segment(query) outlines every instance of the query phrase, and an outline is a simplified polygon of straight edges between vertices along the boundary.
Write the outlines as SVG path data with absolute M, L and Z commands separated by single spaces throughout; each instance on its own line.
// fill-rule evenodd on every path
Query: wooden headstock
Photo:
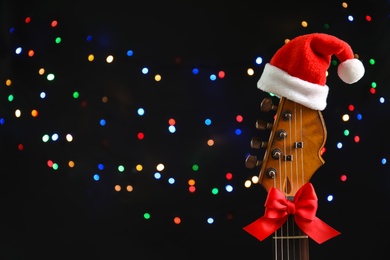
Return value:
M 271 98 L 265 98 L 261 104 L 261 111 L 266 112 L 277 111 L 273 122 L 270 123 L 262 120 L 256 120 L 256 128 L 260 130 L 270 130 L 270 135 L 267 142 L 262 141 L 258 138 L 254 137 L 251 141 L 251 147 L 256 149 L 265 148 L 263 160 L 258 160 L 257 156 L 249 155 L 246 159 L 246 167 L 251 168 L 260 167 L 259 176 L 259 182 L 267 191 L 272 187 L 277 188 L 288 196 L 294 196 L 297 191 L 301 186 L 309 181 L 318 168 L 325 163 L 321 155 L 326 141 L 326 129 L 323 117 L 321 111 L 317 110 L 313 110 L 283 97 L 281 97 L 278 105 L 274 105 Z

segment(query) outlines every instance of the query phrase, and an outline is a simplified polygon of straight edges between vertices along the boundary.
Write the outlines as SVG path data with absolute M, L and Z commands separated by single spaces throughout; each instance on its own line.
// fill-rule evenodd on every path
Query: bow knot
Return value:
M 256 237 L 261 241 L 263 240 L 282 226 L 287 219 L 289 215 L 294 215 L 294 220 L 300 229 L 318 243 L 320 244 L 333 237 L 340 234 L 340 233 L 332 228 L 315 216 L 318 207 L 317 198 L 313 187 L 310 183 L 306 183 L 297 191 L 293 201 L 288 200 L 282 192 L 273 187 L 269 190 L 265 205 L 265 211 L 264 216 L 261 217 L 245 227 L 244 230 Z
M 290 201 L 287 200 L 287 212 L 289 216 L 290 214 L 293 215 L 296 213 L 296 208 L 294 203 Z

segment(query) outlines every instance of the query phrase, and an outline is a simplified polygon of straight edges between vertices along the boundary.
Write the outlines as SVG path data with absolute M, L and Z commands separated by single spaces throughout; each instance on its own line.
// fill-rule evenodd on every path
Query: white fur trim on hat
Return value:
M 261 76 L 257 84 L 257 87 L 262 90 L 276 95 L 279 97 L 284 97 L 290 100 L 305 106 L 311 109 L 316 110 L 324 110 L 327 104 L 326 101 L 328 94 L 330 88 L 326 85 L 320 85 L 312 83 L 290 75 L 277 67 L 267 63 Z

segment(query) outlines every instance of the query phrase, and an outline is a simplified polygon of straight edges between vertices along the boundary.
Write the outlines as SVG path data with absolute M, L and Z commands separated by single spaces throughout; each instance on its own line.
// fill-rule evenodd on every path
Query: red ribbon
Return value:
M 265 205 L 265 211 L 264 215 L 250 224 L 244 227 L 245 232 L 246 231 L 261 241 L 266 238 L 282 226 L 290 214 L 294 214 L 294 220 L 299 228 L 307 235 L 319 244 L 320 244 L 340 234 L 340 233 L 315 216 L 318 206 L 317 200 L 318 200 L 313 187 L 309 181 L 299 189 L 294 197 L 294 201 L 289 201 L 283 193 L 277 189 L 273 187 L 269 190 Z

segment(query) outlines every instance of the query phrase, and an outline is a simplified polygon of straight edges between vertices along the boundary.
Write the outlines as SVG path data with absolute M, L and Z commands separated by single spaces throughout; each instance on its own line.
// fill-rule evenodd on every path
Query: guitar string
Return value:
M 278 251 L 279 253 L 278 246 L 278 238 L 277 240 L 278 234 L 278 230 L 275 230 L 274 235 L 275 239 L 274 240 L 274 249 L 275 259 L 278 259 Z M 273 186 L 276 187 L 277 187 L 277 182 L 276 184 L 277 179 L 275 177 L 273 180 Z M 278 164 L 280 167 L 280 161 L 279 159 Z
M 300 150 L 300 155 L 301 161 L 300 159 L 301 165 L 301 182 L 302 180 L 301 186 L 303 185 L 305 181 L 304 178 L 305 174 L 304 167 L 304 147 L 305 147 L 303 143 L 302 142 L 302 146 Z M 300 130 L 301 128 L 300 135 L 300 141 L 303 142 L 303 130 L 302 132 L 303 126 L 303 110 L 301 105 L 300 108 Z M 302 236 L 303 234 L 303 233 L 299 228 L 299 235 Z M 303 243 L 304 243 L 301 238 L 299 241 Z M 301 246 L 300 248 L 302 248 Z
M 299 175 L 297 169 L 297 163 L 296 165 L 297 159 L 298 159 L 294 153 L 297 149 L 294 145 L 294 141 L 297 141 L 297 114 L 298 116 L 297 109 L 297 103 L 294 103 L 294 107 L 293 112 L 290 118 L 290 132 L 294 134 L 294 136 L 290 135 L 290 154 L 292 155 L 294 154 L 291 159 L 292 160 L 291 165 L 291 189 L 295 191 L 295 183 L 299 184 Z M 295 236 L 297 232 L 296 233 L 294 222 L 294 218 L 291 218 L 292 223 L 291 228 L 292 226 L 292 231 L 293 237 L 291 238 L 292 240 L 292 247 L 294 259 L 295 259 L 296 253 L 295 251 L 296 247 L 296 239 L 294 239 L 294 235 Z M 294 165 L 295 167 L 295 177 L 294 174 Z M 294 129 L 294 132 L 291 128 L 292 126 Z M 297 243 L 300 243 L 300 239 L 299 242 Z
M 295 141 L 302 142 L 302 106 L 299 105 L 299 118 L 298 115 L 297 110 L 296 108 L 297 104 L 295 104 L 295 110 L 294 115 L 296 115 L 294 122 L 295 124 L 295 132 L 296 136 L 295 137 Z M 293 182 L 298 184 L 297 188 L 301 186 L 302 186 L 302 182 L 300 182 L 299 177 L 299 172 L 298 161 L 302 161 L 302 157 L 301 160 L 298 160 L 298 156 L 296 156 L 295 156 L 296 176 L 296 182 Z M 298 136 L 297 125 L 297 121 L 299 121 L 300 127 L 299 125 L 299 130 L 300 136 Z M 300 233 L 299 228 L 298 230 L 294 230 L 294 235 L 296 234 L 300 235 Z M 295 146 L 295 151 L 296 155 L 298 154 L 298 150 L 297 152 L 299 145 Z M 298 239 L 298 243 L 300 249 L 301 247 L 301 239 Z M 296 225 L 294 225 L 294 228 L 296 228 Z M 301 181 L 303 180 L 301 177 Z
M 296 179 L 292 183 L 292 185 L 296 184 L 296 187 L 292 187 L 293 190 L 297 189 L 303 185 L 305 181 L 304 176 L 303 143 L 301 143 L 301 148 L 298 148 L 300 146 L 295 146 L 291 140 L 290 144 L 290 148 L 294 151 L 293 165 L 295 166 L 295 177 L 292 172 L 291 177 Z M 303 142 L 303 109 L 301 105 L 294 103 L 294 111 L 292 119 L 294 126 L 294 135 L 295 133 L 294 140 L 297 142 Z M 302 248 L 302 243 L 303 243 L 302 239 L 298 239 L 298 242 L 294 239 L 292 240 L 294 252 L 293 254 L 294 258 L 299 257 L 295 251 L 297 248 L 295 243 L 297 242 L 299 247 Z M 292 226 L 293 230 L 292 234 L 301 237 L 302 232 L 293 222 Z M 298 157 L 298 149 L 300 150 L 300 157 Z M 299 171 L 299 164 L 302 167 Z M 299 114 L 297 113 L 299 109 Z
M 289 133 L 293 133 L 295 136 L 288 134 L 289 141 L 288 154 L 289 155 L 294 155 L 293 150 L 294 152 L 293 142 L 296 138 L 297 129 L 296 124 L 297 121 L 295 115 L 297 115 L 297 109 L 296 107 L 297 105 L 294 101 L 293 106 L 294 104 L 293 113 L 291 111 L 286 113 L 290 113 L 288 120 Z M 294 167 L 296 159 L 292 156 L 292 158 L 290 158 L 289 176 L 290 180 L 289 185 L 291 185 L 290 189 L 295 190 L 294 184 L 297 183 L 293 180 L 297 177 L 295 176 L 294 175 Z M 287 255 L 289 260 L 290 259 L 291 254 L 289 250 L 292 249 L 292 255 L 295 260 L 296 252 L 295 253 L 296 246 L 295 241 L 296 239 L 292 238 L 294 239 L 287 238 L 288 244 L 288 251 Z M 288 218 L 287 221 L 287 230 L 291 227 L 292 231 L 288 230 L 288 235 L 289 234 L 293 234 L 293 236 L 296 234 L 294 222 L 293 218 Z M 287 150 L 287 146 L 285 143 L 285 147 Z M 295 173 L 297 174 L 297 172 L 295 169 Z M 288 223 L 291 221 L 293 223 Z M 289 244 L 292 243 L 292 246 Z M 293 130 L 292 128 L 294 128 L 294 132 Z M 287 153 L 284 154 L 287 155 Z
M 280 229 L 275 231 L 275 259 L 279 259 L 278 253 L 280 252 L 281 256 L 280 256 L 282 260 L 284 257 L 284 235 L 284 225 L 283 225 L 279 228 Z M 286 142 L 285 137 L 283 140 L 283 149 L 282 153 L 278 158 L 278 167 L 280 174 L 279 178 L 279 182 L 277 185 L 276 181 L 276 177 L 274 180 L 274 187 L 276 187 L 281 191 L 285 193 L 285 189 L 283 189 L 284 170 L 282 167 L 283 163 L 282 162 L 282 157 L 285 152 L 286 147 L 285 140 Z M 279 111 L 279 117 L 283 116 L 282 115 L 282 111 Z M 279 118 L 278 117 L 279 123 L 281 118 Z M 277 248 L 280 246 L 280 249 Z M 283 107 L 282 105 L 281 108 Z
M 278 239 L 278 232 L 276 229 L 275 233 L 275 237 L 276 237 L 275 241 L 276 245 L 276 252 L 279 252 L 279 250 L 277 248 L 279 244 L 278 245 L 278 241 L 280 241 L 280 245 L 281 249 L 280 252 L 282 257 L 283 259 L 284 251 L 284 240 L 282 239 Z M 281 155 L 278 159 L 278 165 L 279 169 L 283 169 L 282 168 L 282 166 Z M 280 232 L 280 237 L 283 237 L 284 235 L 283 225 L 280 229 L 279 234 Z M 284 178 L 279 178 L 279 190 L 281 190 L 282 186 L 282 179 Z M 283 176 L 283 171 L 281 170 L 281 176 Z M 278 187 L 276 184 L 275 187 Z M 278 259 L 277 257 L 276 259 Z
M 299 134 L 299 136 L 296 136 L 296 140 L 300 143 L 301 141 L 300 146 L 295 146 L 295 150 L 296 158 L 295 162 L 296 170 L 296 175 L 298 187 L 302 186 L 304 182 L 304 173 L 303 169 L 304 164 L 303 159 L 303 131 L 303 110 L 301 105 L 299 105 L 299 117 L 297 116 L 295 121 L 295 129 L 297 129 L 297 122 L 299 119 L 299 125 L 298 129 L 300 129 Z M 299 248 L 302 248 L 302 244 L 303 242 L 301 238 L 300 239 L 299 237 L 298 241 Z M 301 230 L 298 228 L 297 232 L 295 230 L 294 234 L 298 233 L 298 236 L 301 237 Z M 300 150 L 301 154 L 298 161 L 298 150 Z M 299 180 L 299 172 L 301 172 L 301 183 Z M 299 171 L 299 162 L 301 166 L 301 171 Z M 297 134 L 298 130 L 294 132 Z M 297 115 L 298 115 L 296 111 L 295 113 Z M 293 226 L 296 227 L 296 225 Z M 300 147 L 299 149 L 297 148 Z
M 274 240 L 275 246 L 275 255 L 277 260 L 279 258 L 277 254 L 280 252 L 282 258 L 283 260 L 284 250 L 284 240 L 282 239 L 279 239 L 279 237 L 281 238 L 285 235 L 284 234 L 283 225 L 280 229 L 275 231 L 275 242 Z M 283 177 L 282 165 L 281 156 L 279 156 L 278 159 L 278 169 L 280 169 L 280 175 L 279 182 L 277 185 L 276 180 L 277 178 L 274 179 L 274 187 L 276 187 L 280 190 L 282 190 L 282 175 Z M 280 243 L 280 249 L 279 251 L 278 247 Z
M 286 176 L 283 178 L 284 182 L 286 197 L 287 199 L 288 193 L 291 191 L 288 189 L 294 188 L 291 186 L 293 182 L 292 183 L 293 175 L 292 177 L 293 172 L 292 168 L 291 161 L 288 161 L 286 156 L 291 155 L 292 153 L 291 149 L 292 139 L 293 139 L 291 134 L 289 133 L 292 133 L 292 128 L 291 119 L 293 118 L 289 117 L 291 118 L 287 118 L 288 131 L 287 138 L 284 139 L 284 143 L 283 146 L 285 159 L 283 160 L 284 162 L 284 171 Z M 287 259 L 289 260 L 290 258 L 290 252 L 291 248 L 290 247 L 291 242 L 290 233 L 291 235 L 290 226 L 291 228 L 290 220 L 291 222 L 290 217 L 287 217 L 286 226 L 287 239 L 286 240 L 286 247 L 287 253 L 286 251 Z M 289 141 L 290 146 L 287 146 L 287 139 L 288 137 Z M 286 113 L 292 113 L 287 111 L 286 111 Z
M 289 219 L 288 217 L 285 223 L 285 224 L 280 227 L 279 232 L 279 237 L 277 231 L 275 231 L 276 237 L 275 241 L 276 243 L 275 251 L 276 253 L 280 251 L 281 255 L 281 259 L 284 259 L 284 255 L 285 255 L 284 251 L 285 247 L 287 251 L 286 253 L 289 259 L 290 252 L 289 251 L 290 247 L 289 242 L 290 244 L 289 238 L 284 239 L 285 235 L 285 228 L 286 230 L 287 237 L 290 233 L 289 230 L 290 223 L 289 225 Z M 287 190 L 286 184 L 287 184 L 286 180 L 289 176 L 288 177 L 287 164 L 287 160 L 282 160 L 283 156 L 287 154 L 287 149 L 286 140 L 287 138 L 283 138 L 283 149 L 282 153 L 278 158 L 278 166 L 280 170 L 279 185 L 279 190 L 281 190 L 285 195 L 287 199 Z M 289 128 L 289 132 L 291 133 L 291 120 L 289 120 L 288 124 Z M 278 245 L 278 241 L 280 241 L 280 249 L 279 251 L 277 247 Z M 286 137 L 291 138 L 290 135 L 286 135 L 288 136 Z M 282 116 L 281 112 L 278 116 Z M 278 259 L 277 255 L 275 259 Z M 280 117 L 278 120 L 280 121 Z M 284 245 L 286 242 L 286 246 Z
M 302 143 L 303 137 L 303 110 L 301 105 L 297 110 L 297 104 L 294 102 L 294 111 L 293 115 L 300 115 L 296 117 L 291 117 L 288 123 L 289 129 L 289 133 L 294 133 L 295 136 L 288 135 L 290 146 L 287 148 L 286 139 L 283 139 L 283 154 L 288 156 L 287 151 L 289 148 L 290 155 L 296 155 L 291 160 L 290 168 L 287 167 L 288 160 L 283 160 L 282 155 L 278 160 L 280 172 L 279 185 L 280 189 L 283 189 L 287 199 L 288 191 L 286 185 L 286 177 L 289 176 L 292 181 L 287 184 L 291 184 L 291 190 L 292 190 L 303 185 L 305 181 L 304 175 L 303 145 L 300 149 L 300 154 L 298 151 L 298 147 L 294 146 L 293 139 Z M 288 217 L 286 221 L 287 224 L 282 226 L 279 231 L 279 237 L 280 239 L 275 239 L 276 259 L 278 259 L 277 252 L 281 253 L 281 259 L 284 259 L 285 255 L 284 249 L 286 249 L 287 260 L 289 260 L 291 255 L 289 250 L 292 248 L 293 255 L 294 260 L 297 256 L 296 251 L 296 239 L 291 239 L 288 237 L 285 242 L 283 238 L 285 231 L 289 237 L 289 228 L 292 228 L 293 236 L 298 235 L 300 238 L 303 234 L 301 230 L 293 224 L 295 223 L 289 224 L 290 219 Z M 307 242 L 299 239 L 298 244 L 299 248 L 302 248 L 302 243 Z M 298 137 L 298 125 L 301 130 Z M 277 230 L 274 235 L 278 238 Z M 280 250 L 278 250 L 277 246 L 281 246 Z M 295 166 L 295 177 L 293 170 Z M 290 246 L 290 241 L 293 246 Z M 291 130 L 293 126 L 294 131 Z M 276 183 L 274 179 L 274 181 L 274 186 Z M 293 186 L 295 183 L 297 187 Z
M 295 139 L 302 143 L 301 144 L 300 148 L 296 147 L 295 151 L 297 156 L 296 157 L 296 175 L 297 180 L 296 182 L 299 188 L 305 184 L 304 157 L 304 155 L 303 130 L 304 129 L 303 122 L 304 124 L 303 117 L 303 109 L 302 105 L 298 105 L 299 107 L 299 116 L 295 122 L 298 121 L 300 131 L 299 132 L 299 136 Z M 306 241 L 303 235 L 304 235 L 302 230 L 295 225 L 293 226 L 298 229 L 293 233 L 296 234 L 301 238 L 298 239 L 299 243 L 298 242 L 299 248 L 300 248 L 304 247 L 304 243 L 306 243 Z M 299 163 L 301 168 L 299 172 Z M 300 155 L 299 160 L 298 159 L 298 154 Z M 294 132 L 298 133 L 298 130 Z M 298 115 L 297 113 L 294 114 Z M 300 152 L 297 151 L 299 150 Z
M 283 141 L 283 150 L 282 154 L 279 158 L 280 165 L 279 170 L 280 168 L 281 175 L 279 179 L 280 181 L 279 190 L 280 190 L 284 193 L 286 198 L 287 198 L 288 194 L 287 179 L 290 176 L 287 165 L 287 160 L 283 160 L 283 155 L 287 155 L 287 149 L 286 138 L 284 138 Z M 281 256 L 283 260 L 285 255 L 287 255 L 287 259 L 289 259 L 290 254 L 289 249 L 290 251 L 290 239 L 288 238 L 290 233 L 289 226 L 290 219 L 288 218 L 287 217 L 285 224 L 281 226 L 280 230 L 281 252 Z M 286 252 L 283 251 L 286 250 Z
M 296 111 L 296 104 L 294 101 L 294 108 L 292 113 L 290 110 L 290 116 L 288 122 L 289 129 L 289 133 L 293 133 L 296 134 L 296 117 L 295 119 Z M 294 178 L 297 176 L 294 176 L 294 172 L 293 168 L 295 160 L 293 156 L 290 160 L 289 177 L 291 181 L 288 183 L 292 186 L 289 188 L 293 190 L 295 189 L 294 184 Z M 289 140 L 289 145 L 288 149 L 289 149 L 288 154 L 292 156 L 293 154 L 293 140 L 296 140 L 296 136 L 292 136 L 292 134 L 288 134 Z M 288 237 L 288 247 L 293 249 L 292 255 L 295 260 L 295 239 L 289 239 Z M 288 222 L 292 222 L 293 223 L 288 223 L 288 227 L 291 227 L 292 231 L 288 233 L 294 236 L 295 234 L 295 227 L 293 222 L 294 222 L 293 218 L 288 218 Z M 288 254 L 288 259 L 290 259 L 290 251 Z M 294 122 L 294 132 L 292 128 Z M 292 248 L 290 245 L 290 243 L 292 243 Z
M 299 120 L 300 129 L 302 129 L 303 123 L 303 111 L 301 106 L 299 106 L 299 117 L 291 117 L 289 121 L 288 120 L 289 133 L 295 133 L 294 139 L 292 135 L 288 135 L 289 141 L 290 146 L 288 148 L 286 143 L 286 139 L 284 139 L 283 152 L 284 155 L 287 155 L 287 149 L 290 155 L 295 155 L 291 160 L 291 167 L 287 167 L 288 160 L 284 160 L 284 166 L 282 171 L 282 157 L 279 158 L 279 169 L 281 169 L 281 178 L 279 178 L 279 188 L 284 190 L 286 196 L 287 198 L 288 192 L 286 185 L 286 178 L 284 177 L 289 177 L 292 181 L 287 184 L 291 184 L 291 189 L 295 190 L 296 187 L 292 186 L 296 183 L 299 188 L 304 182 L 303 159 L 303 149 L 301 149 L 301 156 L 299 161 L 297 147 L 293 146 L 293 140 L 303 141 L 303 132 L 299 130 L 300 136 L 297 136 L 298 133 L 297 128 L 297 123 Z M 282 260 L 284 257 L 284 247 L 287 250 L 286 254 L 288 259 L 290 259 L 290 249 L 293 249 L 292 255 L 295 260 L 296 254 L 296 242 L 293 238 L 291 242 L 288 236 L 285 242 L 284 239 L 275 239 L 275 243 L 276 250 L 278 245 L 278 240 L 280 240 L 281 254 Z M 290 233 L 289 229 L 291 226 L 293 237 L 298 233 L 299 237 L 301 235 L 301 231 L 296 229 L 294 223 L 289 223 L 290 219 L 291 218 L 287 218 L 286 223 L 288 223 L 280 228 L 280 238 L 283 238 L 285 233 L 284 228 L 286 228 L 287 237 Z M 294 103 L 294 111 L 293 115 L 298 115 L 297 110 L 297 105 L 298 104 Z M 300 180 L 299 166 L 299 162 L 301 162 L 301 178 Z M 297 244 L 301 247 L 302 240 L 300 238 Z M 295 129 L 292 132 L 292 126 Z M 295 168 L 295 177 L 294 174 L 294 166 Z M 292 247 L 290 246 L 290 242 L 292 243 Z M 286 247 L 283 246 L 286 242 Z M 280 252 L 277 249 L 276 252 Z M 283 189 L 283 185 L 285 188 Z

